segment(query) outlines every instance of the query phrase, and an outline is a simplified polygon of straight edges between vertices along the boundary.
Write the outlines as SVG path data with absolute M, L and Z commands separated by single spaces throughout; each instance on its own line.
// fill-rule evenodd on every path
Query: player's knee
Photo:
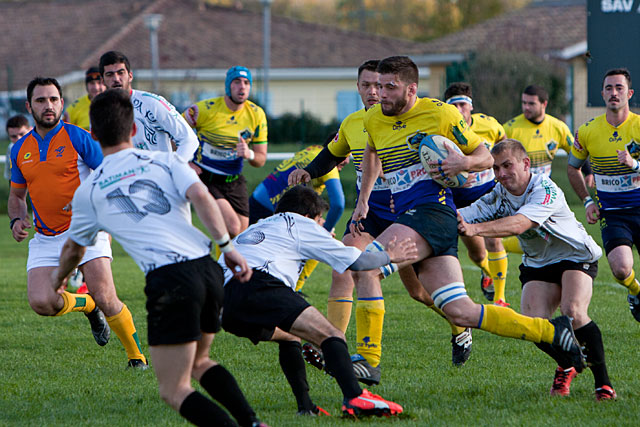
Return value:
M 627 278 L 631 273 L 634 264 L 622 261 L 618 261 L 618 262 L 610 264 L 612 273 L 617 280 L 623 280 Z
M 332 337 L 338 338 L 346 342 L 346 338 L 343 332 L 332 325 L 331 323 L 327 322 L 329 324 L 325 332 L 318 342 L 321 342 Z
M 436 306 L 445 313 L 450 320 L 455 324 L 459 326 L 468 326 L 473 324 L 472 311 L 468 309 L 468 305 L 474 303 L 468 298 L 464 283 L 460 282 L 454 282 L 440 288 L 433 292 L 431 296 Z
M 473 262 L 477 264 L 481 263 L 484 259 L 486 255 L 486 252 L 484 248 L 473 247 L 468 249 L 468 255 L 469 257 L 472 261 Z
M 582 324 L 583 320 L 587 318 L 587 313 L 585 309 L 579 304 L 573 302 L 561 303 L 561 310 L 562 314 L 570 317 L 574 319 L 574 323 Z
M 29 304 L 33 311 L 39 315 L 44 316 L 53 316 L 61 310 L 54 308 L 54 302 L 46 298 L 37 297 L 33 297 L 29 296 Z

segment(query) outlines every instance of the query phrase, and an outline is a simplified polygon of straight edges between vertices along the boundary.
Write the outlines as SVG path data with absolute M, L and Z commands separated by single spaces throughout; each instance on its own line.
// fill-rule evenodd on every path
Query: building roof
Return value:
M 6 64 L 0 68 L 0 91 L 21 89 L 36 75 L 60 77 L 76 71 L 76 77 L 82 78 L 80 71 L 97 64 L 100 55 L 109 50 L 120 50 L 128 56 L 134 69 L 151 69 L 149 31 L 144 24 L 144 15 L 152 13 L 163 14 L 163 19 L 158 30 L 159 50 L 159 65 L 161 69 L 223 69 L 239 64 L 254 68 L 262 67 L 262 14 L 216 6 L 207 6 L 196 0 L 41 0 L 25 2 L 0 2 L 0 26 L 3 30 L 5 43 L 0 44 L 0 56 Z M 425 44 L 298 21 L 272 15 L 271 32 L 271 68 L 300 68 L 355 67 L 367 59 L 399 54 L 415 54 L 424 50 Z
M 424 55 L 461 53 L 462 54 L 489 49 L 528 51 L 543 56 L 558 56 L 568 53 L 567 48 L 583 45 L 586 52 L 587 26 L 587 11 L 586 0 L 566 0 L 564 1 L 536 1 L 523 8 L 498 16 L 466 29 L 429 42 L 424 51 Z

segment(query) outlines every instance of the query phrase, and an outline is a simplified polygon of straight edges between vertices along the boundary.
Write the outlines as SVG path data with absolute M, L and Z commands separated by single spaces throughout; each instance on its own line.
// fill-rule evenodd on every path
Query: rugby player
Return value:
M 496 304 L 506 306 L 505 289 L 508 261 L 507 254 L 500 239 L 491 238 L 460 236 L 468 250 L 469 257 L 481 270 L 481 289 L 485 297 Z M 461 82 L 454 82 L 446 90 L 444 96 L 445 102 L 455 106 L 460 112 L 471 129 L 483 139 L 489 151 L 495 143 L 505 138 L 505 131 L 495 118 L 485 114 L 479 113 L 472 114 L 473 109 L 472 92 L 471 86 L 467 83 Z M 466 207 L 491 190 L 495 184 L 494 174 L 491 168 L 484 171 L 470 173 L 466 184 L 461 188 L 452 188 L 454 204 L 458 208 Z
M 44 316 L 58 316 L 77 311 L 85 313 L 89 319 L 96 342 L 100 345 L 106 345 L 110 336 L 110 329 L 114 331 L 124 346 L 128 357 L 128 367 L 147 369 L 146 359 L 141 350 L 131 312 L 117 297 L 110 266 L 112 252 L 107 234 L 102 232 L 88 249 L 85 255 L 78 263 L 87 283 L 90 295 L 56 291 L 48 284 L 50 274 L 59 265 L 59 254 L 67 238 L 71 217 L 69 205 L 77 188 L 89 173 L 89 168 L 96 169 L 103 159 L 99 146 L 84 129 L 60 121 L 64 104 L 59 83 L 55 79 L 38 77 L 28 84 L 26 107 L 33 117 L 36 127 L 16 143 L 11 152 L 12 174 L 8 205 L 8 211 L 13 238 L 19 243 L 27 238 L 32 224 L 28 214 L 26 198 L 28 192 L 32 206 L 36 233 L 29 243 L 29 253 L 27 263 L 27 294 L 30 305 L 35 312 Z
M 631 84 L 631 75 L 626 68 L 608 70 L 603 80 L 602 96 L 606 106 L 606 113 L 592 119 L 580 127 L 569 159 L 567 171 L 570 182 L 577 195 L 583 200 L 588 223 L 593 224 L 600 220 L 600 224 L 603 244 L 611 270 L 616 281 L 628 289 L 627 298 L 631 312 L 635 319 L 640 322 L 640 286 L 634 272 L 632 247 L 640 248 L 640 220 L 636 210 L 640 205 L 640 166 L 638 162 L 640 158 L 640 117 L 629 110 L 629 100 L 634 94 Z M 597 194 L 596 202 L 591 198 L 579 169 L 589 156 L 593 165 Z
M 597 262 L 603 252 L 568 207 L 563 191 L 545 174 L 532 174 L 530 170 L 530 160 L 523 145 L 516 140 L 508 139 L 496 144 L 492 150 L 495 174 L 499 183 L 491 192 L 469 206 L 458 210 L 460 234 L 467 236 L 486 236 L 496 238 L 509 235 L 517 235 L 524 252 L 520 277 L 522 284 L 521 310 L 524 315 L 550 318 L 559 306 L 563 315 L 571 317 L 577 340 L 584 346 L 588 364 L 594 376 L 596 400 L 616 399 L 616 395 L 607 372 L 603 343 L 600 330 L 595 322 L 588 317 L 588 309 L 593 289 L 593 281 L 597 273 Z M 555 359 L 558 365 L 551 391 L 552 395 L 569 395 L 571 381 L 577 374 L 576 369 L 547 343 L 536 343 L 538 347 Z
M 26 134 L 31 131 L 32 127 L 26 117 L 22 115 L 16 115 L 9 118 L 6 123 L 5 128 L 9 141 L 5 159 L 4 174 L 4 178 L 10 181 L 11 179 L 11 150 L 14 144 Z
M 363 176 L 359 199 L 352 218 L 357 222 L 367 217 L 369 196 L 376 180 L 382 171 L 389 184 L 399 216 L 395 222 L 379 235 L 367 249 L 373 251 L 381 250 L 396 236 L 400 241 L 408 238 L 417 244 L 419 261 L 387 265 L 379 271 L 371 271 L 365 278 L 372 282 L 380 281 L 380 271 L 385 275 L 413 263 L 421 283 L 439 308 L 458 326 L 478 328 L 497 335 L 550 344 L 567 357 L 578 371 L 584 369 L 583 355 L 573 333 L 570 319 L 565 315 L 552 320 L 523 316 L 507 307 L 476 304 L 467 296 L 460 264 L 457 258 L 457 220 L 450 190 L 443 187 L 431 178 L 431 174 L 457 175 L 462 171 L 482 171 L 493 164 L 493 159 L 480 138 L 470 129 L 456 107 L 435 99 L 417 97 L 418 68 L 409 57 L 395 56 L 382 60 L 378 66 L 380 90 L 380 103 L 369 109 L 363 121 L 369 137 L 362 164 Z M 456 143 L 465 155 L 451 151 L 442 163 L 432 162 L 429 171 L 423 170 L 418 151 L 420 140 L 430 134 L 443 135 Z
M 92 135 L 101 143 L 104 161 L 78 188 L 72 201 L 73 213 L 68 239 L 60 256 L 60 266 L 51 273 L 51 290 L 57 290 L 84 254 L 87 246 L 94 244 L 101 230 L 106 230 L 117 239 L 145 273 L 148 319 L 148 338 L 160 395 L 165 402 L 191 423 L 202 426 L 209 425 L 232 426 L 237 424 L 222 408 L 191 386 L 192 378 L 229 411 L 241 426 L 262 426 L 231 374 L 222 366 L 209 358 L 212 340 L 219 327 L 219 317 L 223 296 L 221 267 L 210 257 L 211 241 L 191 224 L 190 201 L 204 225 L 225 253 L 238 280 L 246 281 L 252 275 L 244 259 L 233 247 L 216 204 L 193 170 L 174 152 L 150 152 L 134 148 L 132 138 L 137 129 L 134 123 L 134 109 L 128 92 L 116 89 L 107 91 L 95 98 L 90 109 Z
M 70 105 L 63 114 L 63 120 L 67 122 L 83 128 L 90 132 L 89 107 L 93 98 L 107 89 L 104 84 L 98 67 L 90 67 L 85 74 L 85 86 L 87 94 L 79 98 Z
M 248 195 L 245 176 L 241 175 L 245 158 L 251 166 L 258 168 L 265 164 L 267 153 L 267 125 L 266 116 L 262 108 L 248 100 L 252 85 L 252 75 L 248 68 L 241 66 L 234 66 L 227 71 L 225 81 L 225 96 L 204 100 L 189 107 L 183 114 L 189 124 L 196 130 L 199 141 L 199 147 L 193 164 L 200 177 L 216 200 L 221 210 L 230 234 L 234 236 L 246 229 L 249 223 L 249 210 Z

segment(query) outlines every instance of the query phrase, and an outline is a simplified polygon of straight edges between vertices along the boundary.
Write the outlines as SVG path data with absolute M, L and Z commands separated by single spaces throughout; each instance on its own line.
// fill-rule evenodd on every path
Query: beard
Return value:
M 386 104 L 381 101 L 381 108 L 383 115 L 388 116 L 394 116 L 399 115 L 401 111 L 405 108 L 408 102 L 407 98 L 408 90 L 405 89 L 403 92 L 403 96 L 399 99 L 390 105 Z
M 62 111 L 56 114 L 54 113 L 54 118 L 49 118 L 51 117 L 44 118 L 44 114 L 52 111 L 47 111 L 41 115 L 37 115 L 34 111 L 32 114 L 35 122 L 40 128 L 47 129 L 51 129 L 56 126 L 59 122 L 62 115 Z
M 238 105 L 242 105 L 248 98 L 245 98 L 245 100 L 241 101 L 236 97 L 232 94 L 229 98 L 234 104 Z

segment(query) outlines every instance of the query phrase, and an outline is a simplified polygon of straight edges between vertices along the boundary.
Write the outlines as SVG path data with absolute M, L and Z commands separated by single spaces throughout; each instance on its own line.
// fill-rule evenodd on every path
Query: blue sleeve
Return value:
M 330 231 L 333 229 L 341 217 L 345 207 L 345 199 L 340 179 L 329 179 L 325 184 L 329 199 L 330 207 L 326 217 L 324 228 Z
M 103 159 L 103 154 L 100 146 L 98 142 L 92 138 L 90 133 L 83 129 L 76 126 L 65 123 L 64 125 L 66 129 L 74 148 L 79 154 L 83 161 L 92 169 L 96 169 L 101 163 Z
M 26 184 L 26 181 L 20 170 L 17 166 L 17 156 L 19 152 L 23 142 L 26 136 L 25 136 L 14 144 L 11 150 L 10 158 L 5 161 L 10 162 L 6 165 L 10 167 L 11 182 L 18 184 Z

